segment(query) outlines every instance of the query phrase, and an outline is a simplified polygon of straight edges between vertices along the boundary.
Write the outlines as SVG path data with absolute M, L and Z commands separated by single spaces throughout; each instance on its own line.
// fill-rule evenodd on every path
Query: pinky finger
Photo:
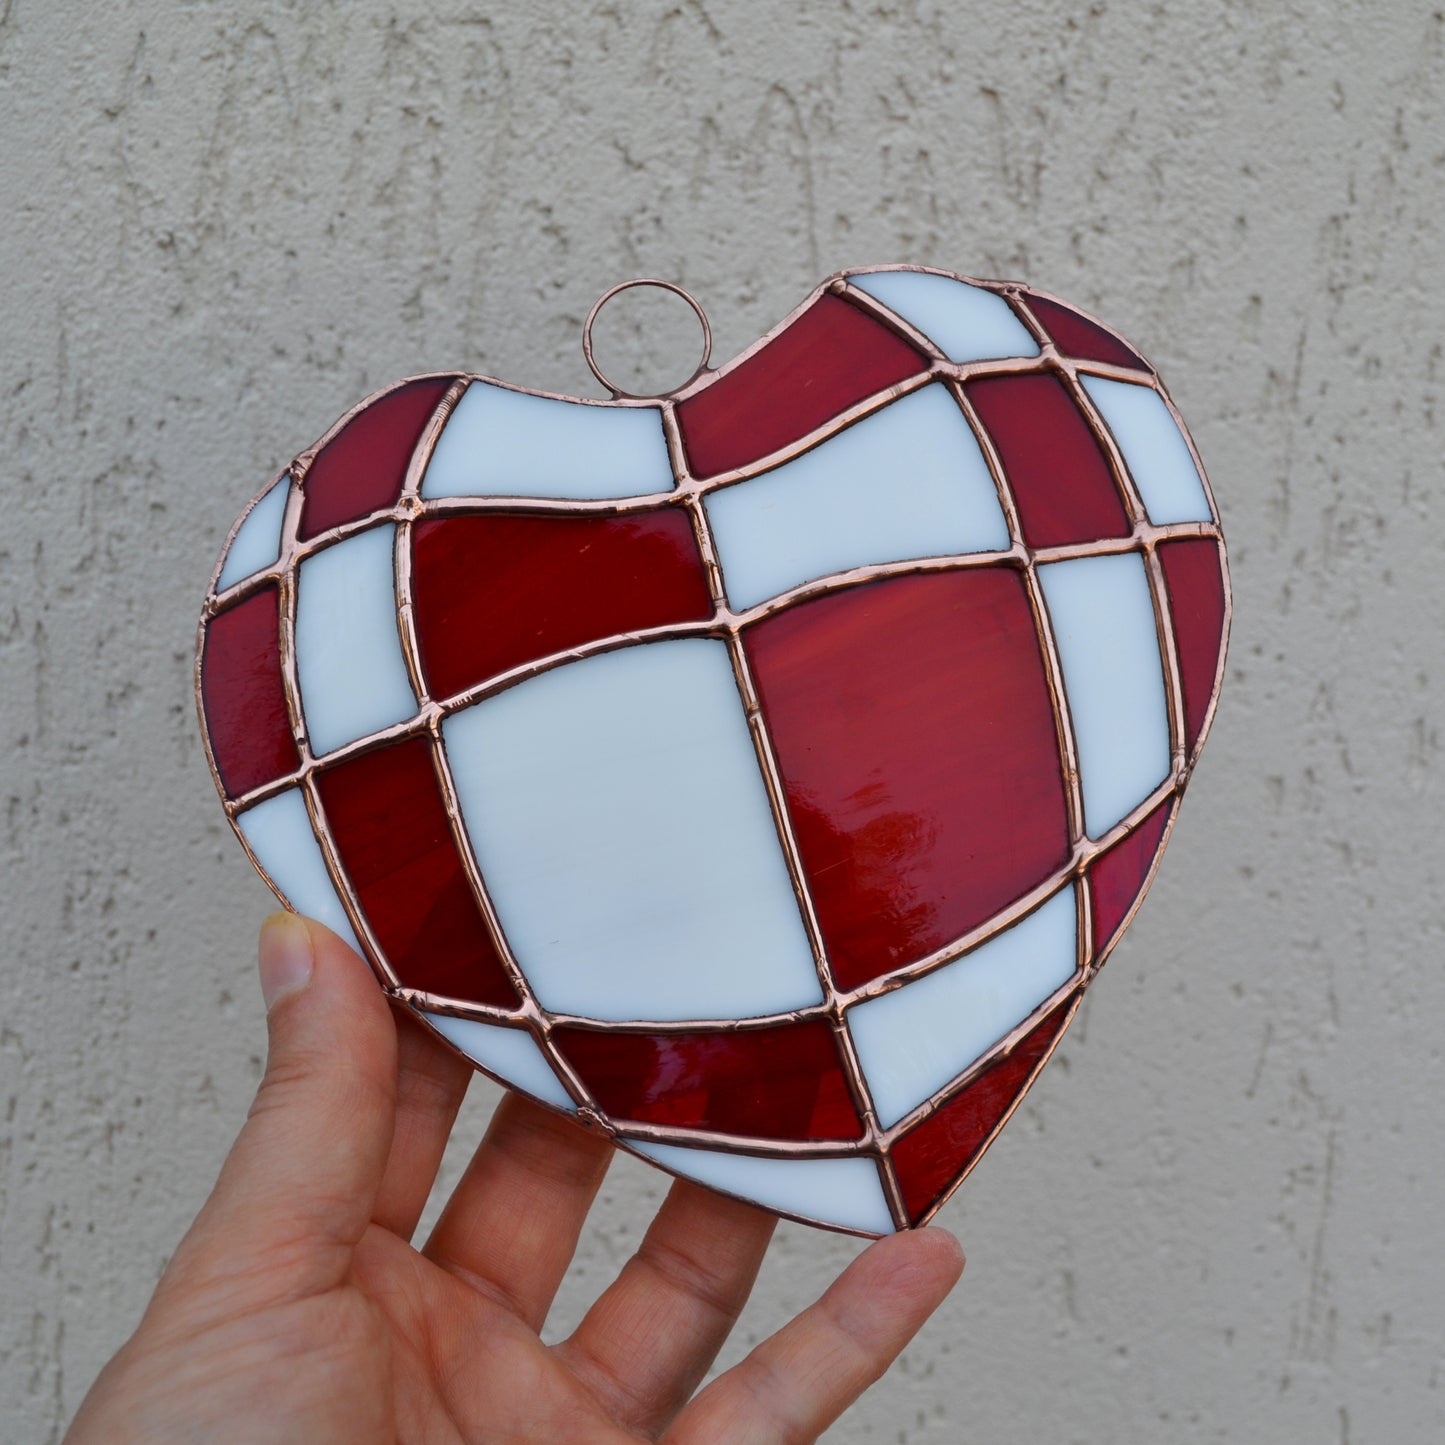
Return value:
M 941 1229 L 930 1229 L 883 1238 L 855 1259 L 819 1300 L 701 1392 L 679 1416 L 665 1438 L 669 1445 L 781 1445 L 814 1440 L 884 1373 L 957 1282 L 965 1262 L 957 1240 Z

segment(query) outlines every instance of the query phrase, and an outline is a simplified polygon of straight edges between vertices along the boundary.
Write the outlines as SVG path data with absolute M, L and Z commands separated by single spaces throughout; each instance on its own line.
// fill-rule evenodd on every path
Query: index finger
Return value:
M 372 1218 L 380 1226 L 409 1241 L 416 1228 L 437 1175 L 450 1133 L 474 1071 L 470 1063 L 438 1038 L 405 1008 L 393 1005 L 397 1036 L 397 1097 L 391 1145 Z

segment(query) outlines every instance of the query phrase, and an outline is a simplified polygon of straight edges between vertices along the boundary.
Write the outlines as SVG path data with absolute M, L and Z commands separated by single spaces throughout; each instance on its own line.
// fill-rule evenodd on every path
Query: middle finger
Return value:
M 443 1212 L 423 1252 L 428 1258 L 496 1298 L 534 1329 L 539 1331 L 575 1250 L 580 1231 L 614 1152 L 609 1138 L 509 1091 L 500 1102 L 486 1135 Z
M 729 1333 L 747 1299 L 777 1223 L 776 1217 L 754 1206 L 726 1198 L 683 1180 L 676 1180 L 638 1250 L 615 1281 L 596 1301 L 574 1334 L 556 1348 L 557 1356 L 585 1382 L 618 1425 L 647 1435 L 662 1428 L 690 1397 Z

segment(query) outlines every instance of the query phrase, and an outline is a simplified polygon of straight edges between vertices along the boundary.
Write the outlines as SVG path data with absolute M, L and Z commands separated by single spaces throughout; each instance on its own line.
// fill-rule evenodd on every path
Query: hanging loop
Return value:
M 701 360 L 691 375 L 674 390 L 680 391 L 708 370 L 711 353 L 712 337 L 709 322 L 700 304 L 688 291 L 676 284 L 656 278 L 636 278 L 615 285 L 602 294 L 590 310 L 583 327 L 583 349 L 585 360 L 596 379 L 616 398 L 643 399 L 656 399 L 644 394 L 629 392 L 613 383 L 604 373 L 595 359 L 592 334 L 595 321 L 603 306 L 621 292 L 638 287 L 653 287 L 663 289 L 680 297 L 692 310 L 702 330 L 703 346 Z

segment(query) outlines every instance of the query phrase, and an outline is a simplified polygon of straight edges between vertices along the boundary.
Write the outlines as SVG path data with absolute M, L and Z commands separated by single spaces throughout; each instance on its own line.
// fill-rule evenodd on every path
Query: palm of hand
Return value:
M 422 1252 L 410 1244 L 472 1071 L 410 1019 L 395 1020 L 353 954 L 324 930 L 283 916 L 262 935 L 262 978 L 309 979 L 273 1000 L 268 1076 L 213 1194 L 171 1262 L 137 1333 L 101 1375 L 71 1429 L 73 1445 L 95 1440 L 421 1441 L 732 1442 L 813 1440 L 890 1363 L 952 1286 L 963 1263 L 955 1242 L 937 1229 L 882 1241 L 865 1251 L 815 1305 L 692 1398 L 747 1298 L 775 1224 L 770 1216 L 680 1181 L 674 1184 L 640 1248 L 567 1341 L 547 1347 L 539 1335 L 613 1151 L 605 1138 L 508 1094 Z

